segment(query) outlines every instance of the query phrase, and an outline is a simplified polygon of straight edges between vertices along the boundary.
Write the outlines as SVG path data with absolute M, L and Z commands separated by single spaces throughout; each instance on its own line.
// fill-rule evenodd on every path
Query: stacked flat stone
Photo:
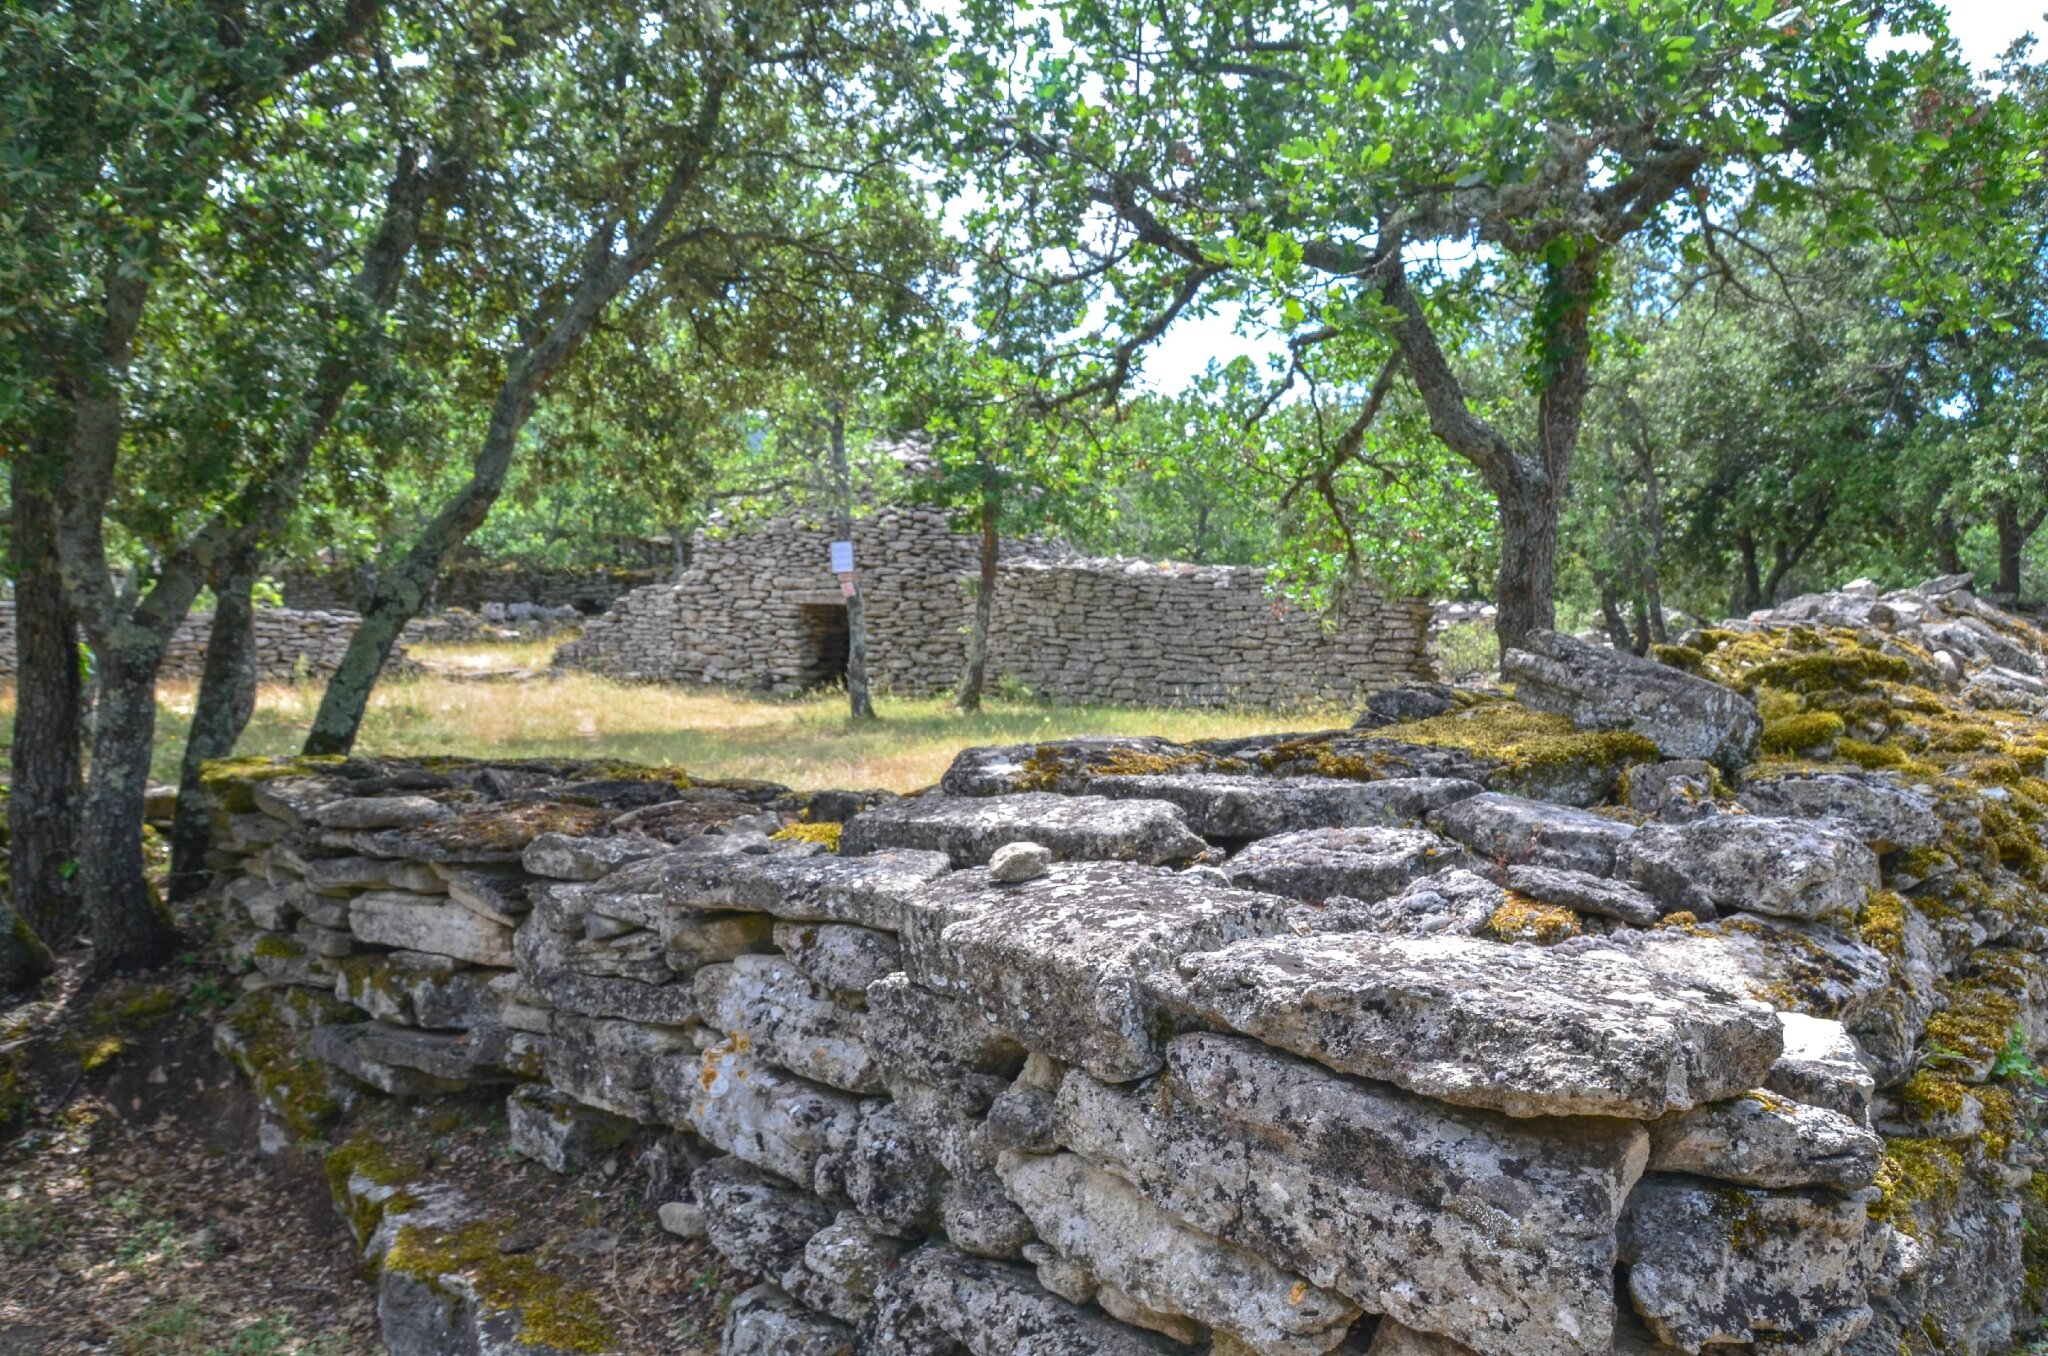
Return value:
M 674 546 L 666 540 L 646 545 L 631 562 L 566 567 L 499 559 L 460 559 L 446 563 L 434 583 L 431 606 L 480 614 L 488 607 L 502 605 L 571 608 L 588 616 L 602 611 L 627 591 L 648 585 L 673 574 Z M 276 572 L 285 605 L 298 610 L 359 610 L 374 572 L 364 568 L 289 564 Z
M 356 1020 L 324 1023 L 310 1042 L 353 1085 L 413 1095 L 507 1078 L 514 1147 L 566 1172 L 628 1136 L 679 1136 L 702 1165 L 662 1216 L 759 1282 L 731 1307 L 725 1353 L 1035 1356 L 1081 1352 L 1551 1356 L 1765 1347 L 1821 1355 L 1905 1350 L 2004 1351 L 2035 1319 L 2021 1235 L 2032 1105 L 1993 1156 L 1979 1107 L 1919 1108 L 1900 1088 L 1937 1050 L 1926 1033 L 1946 977 L 1992 972 L 2022 1052 L 2048 1037 L 2040 938 L 2011 918 L 1976 950 L 1904 908 L 1887 922 L 1872 903 L 1918 868 L 1898 843 L 1927 838 L 1936 807 L 1874 774 L 1745 806 L 1719 797 L 1709 764 L 1680 758 L 1633 767 L 1620 805 L 1587 810 L 1526 798 L 1483 756 L 1418 769 L 1415 745 L 1331 731 L 1207 746 L 1108 740 L 965 752 L 933 795 L 873 801 L 846 819 L 836 852 L 777 823 L 852 810 L 850 798 L 754 788 L 622 791 L 562 767 L 377 765 L 246 783 L 252 807 L 218 817 L 226 895 L 261 935 L 247 945 L 265 985 L 326 986 Z M 1363 781 L 1315 774 L 1316 750 L 1396 774 Z
M 288 681 L 302 677 L 323 678 L 334 672 L 362 618 L 354 612 L 256 608 L 253 629 L 259 676 L 267 680 Z M 201 612 L 189 615 L 174 632 L 167 645 L 162 671 L 166 677 L 196 678 L 202 673 L 212 614 Z M 0 600 L 0 677 L 15 675 L 15 603 Z M 395 647 L 391 666 L 404 667 L 403 646 Z
M 1061 700 L 1203 706 L 1283 706 L 1315 700 L 1351 701 L 1365 692 L 1419 676 L 1426 667 L 1427 604 L 1359 592 L 1336 618 L 1325 618 L 1276 599 L 1264 569 L 1050 557 L 1041 546 L 1004 544 L 990 632 L 989 671 Z M 630 592 L 556 655 L 556 664 L 660 681 L 722 683 L 787 694 L 803 691 L 832 675 L 820 669 L 817 631 L 844 600 L 828 569 L 828 524 L 785 517 L 739 534 L 698 537 L 682 580 Z M 979 546 L 936 509 L 892 507 L 855 521 L 852 537 L 866 604 L 871 675 L 877 686 L 907 694 L 926 694 L 952 688 L 963 669 Z

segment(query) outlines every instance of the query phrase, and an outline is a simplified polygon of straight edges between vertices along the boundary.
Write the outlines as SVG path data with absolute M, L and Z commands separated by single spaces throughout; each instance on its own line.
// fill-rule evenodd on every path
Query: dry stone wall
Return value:
M 1766 1349 L 1819 1356 L 2010 1352 L 2041 1320 L 2048 1214 L 2036 1185 L 2048 1026 L 2047 637 L 1949 585 L 1885 598 L 1843 597 L 1689 638 L 1656 663 L 1553 646 L 1517 657 L 1539 706 L 1421 686 L 1384 695 L 1354 729 L 1196 744 L 1104 739 L 963 752 L 937 792 L 909 798 L 689 782 L 667 772 L 549 763 L 216 764 L 214 854 L 251 988 L 219 1035 L 281 1116 L 318 1116 L 338 1098 L 502 1087 L 514 1149 L 568 1174 L 629 1137 L 680 1137 L 697 1168 L 660 1213 L 756 1282 L 730 1309 L 726 1356 L 1164 1355 L 1580 1356 Z M 350 1213 L 373 1254 L 436 1206 L 347 1170 Z M 391 1300 L 385 1337 L 402 1356 L 436 1347 Z M 327 1062 L 312 1095 L 286 1043 Z
M 1424 673 L 1427 605 L 1362 593 L 1333 624 L 1269 595 L 1264 570 L 1050 557 L 1022 543 L 1010 543 L 1001 567 L 991 630 L 990 673 L 1009 676 L 1036 693 L 1065 700 L 1154 704 L 1278 706 L 1319 699 L 1345 700 Z M 843 671 L 843 599 L 826 565 L 830 534 L 823 525 L 784 518 L 742 535 L 698 541 L 683 581 L 628 593 L 556 657 L 560 664 L 664 681 L 725 683 L 788 694 L 805 690 Z M 907 695 L 942 691 L 957 683 L 963 667 L 978 549 L 935 509 L 890 509 L 856 522 L 854 537 L 867 609 L 871 674 L 877 683 Z
M 514 560 L 461 559 L 448 563 L 435 580 L 429 605 L 435 609 L 457 608 L 479 614 L 492 605 L 525 605 L 548 608 L 573 607 L 581 614 L 596 615 L 632 589 L 646 586 L 673 573 L 672 552 L 666 545 L 630 564 L 613 563 L 574 568 L 541 565 Z M 365 604 L 373 575 L 367 568 L 292 565 L 277 572 L 287 607 L 303 610 L 356 610 Z
M 258 608 L 253 623 L 259 673 L 266 680 L 287 681 L 299 677 L 323 678 L 335 671 L 361 618 L 354 612 Z M 162 671 L 166 677 L 196 678 L 202 673 L 212 616 L 205 612 L 191 614 L 179 625 L 169 641 Z M 15 674 L 15 605 L 11 601 L 0 601 L 0 677 Z M 393 663 L 404 663 L 402 645 L 395 650 Z

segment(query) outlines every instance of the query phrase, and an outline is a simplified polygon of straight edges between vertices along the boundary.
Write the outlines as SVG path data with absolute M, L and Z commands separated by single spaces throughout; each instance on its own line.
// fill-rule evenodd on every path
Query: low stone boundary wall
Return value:
M 530 605 L 549 608 L 572 607 L 585 616 L 600 613 L 627 592 L 665 578 L 673 572 L 672 549 L 663 547 L 638 564 L 601 564 L 575 568 L 547 566 L 515 561 L 469 559 L 450 562 L 436 579 L 432 593 L 432 608 L 456 608 L 480 613 L 489 605 Z M 358 610 L 366 600 L 371 573 L 364 569 L 292 565 L 277 572 L 287 606 L 307 610 Z
M 267 681 L 288 681 L 301 677 L 320 679 L 329 676 L 337 667 L 361 618 L 357 613 L 258 608 L 253 622 L 259 674 Z M 201 611 L 187 617 L 171 636 L 162 671 L 164 677 L 196 678 L 201 675 L 213 615 Z M 0 678 L 15 676 L 15 604 L 0 600 Z M 395 649 L 393 664 L 403 664 L 403 646 Z
M 1263 568 L 1088 560 L 1045 562 L 1022 560 L 1001 567 L 991 627 L 990 672 L 1014 679 L 1035 693 L 1064 700 L 1151 705 L 1282 707 L 1315 700 L 1352 704 L 1371 691 L 1428 676 L 1424 654 L 1430 611 L 1426 603 L 1361 594 L 1334 618 L 1325 618 L 1272 595 Z
M 220 1036 L 281 1116 L 315 1117 L 337 1097 L 504 1086 L 513 1147 L 565 1173 L 629 1136 L 684 1133 L 703 1161 L 661 1217 L 760 1282 L 731 1308 L 725 1353 L 857 1353 L 1577 1356 L 1765 1347 L 1810 1353 L 2006 1352 L 2041 1319 L 2048 1207 L 2036 1188 L 2048 1019 L 2048 785 L 2038 724 L 1984 704 L 1990 655 L 2008 687 L 2048 672 L 2041 635 L 1963 597 L 1922 609 L 1976 649 L 1944 662 L 1900 630 L 1704 632 L 1662 666 L 1615 657 L 1599 686 L 1636 705 L 1615 730 L 1436 688 L 1382 704 L 1381 728 L 1199 744 L 1104 739 L 963 753 L 937 793 L 907 799 L 688 782 L 669 772 L 545 763 L 216 764 L 216 856 L 253 991 Z M 1562 690 L 1594 657 L 1566 646 L 1522 662 L 1532 695 Z M 312 1087 L 254 1018 L 265 1004 L 334 1073 Z M 1669 756 L 1709 722 L 1725 767 Z M 1754 695 L 1762 708 L 1688 675 L 1686 665 Z

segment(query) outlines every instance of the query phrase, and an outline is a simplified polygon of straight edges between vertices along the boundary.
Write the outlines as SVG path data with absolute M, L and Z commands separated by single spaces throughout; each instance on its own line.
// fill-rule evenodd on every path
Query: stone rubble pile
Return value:
M 988 670 L 1040 695 L 1064 700 L 1151 704 L 1281 706 L 1316 700 L 1354 701 L 1370 690 L 1419 677 L 1426 667 L 1427 604 L 1360 592 L 1334 624 L 1272 596 L 1264 569 L 1057 556 L 1035 543 L 1006 542 L 994 598 Z M 557 664 L 664 681 L 725 683 L 787 694 L 804 691 L 843 674 L 844 600 L 828 568 L 829 524 L 785 517 L 735 535 L 697 538 L 681 581 L 630 592 L 556 655 Z M 853 540 L 867 612 L 871 675 L 878 686 L 906 694 L 930 694 L 956 685 L 964 666 L 979 543 L 952 528 L 943 510 L 892 507 L 854 521 Z
M 287 996 L 328 1098 L 504 1086 L 514 1148 L 571 1173 L 629 1137 L 676 1136 L 700 1165 L 661 1216 L 758 1281 L 730 1309 L 727 1356 L 1049 1356 L 1189 1352 L 1228 1356 L 1573 1356 L 1759 1348 L 1812 1355 L 2008 1351 L 2042 1316 L 2048 1211 L 2034 1181 L 2048 1012 L 2042 821 L 2048 734 L 2017 718 L 1963 739 L 1960 712 L 2013 674 L 2047 677 L 2039 634 L 1936 588 L 1915 631 L 1725 630 L 1665 664 L 1550 644 L 1509 658 L 1530 704 L 1417 688 L 1344 730 L 1188 745 L 1110 738 L 964 752 L 934 792 L 903 798 L 691 784 L 650 771 L 526 763 L 216 765 L 216 859 L 254 971 L 247 1006 Z M 284 1113 L 293 1085 L 233 1016 L 220 1039 Z M 1829 748 L 1756 758 L 1786 720 L 1832 720 Z M 1952 674 L 1922 644 L 1944 626 L 1960 631 Z

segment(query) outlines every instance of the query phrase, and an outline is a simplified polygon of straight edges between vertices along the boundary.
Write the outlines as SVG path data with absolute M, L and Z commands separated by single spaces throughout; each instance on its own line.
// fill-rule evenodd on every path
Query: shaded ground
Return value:
M 188 1356 L 336 1356 L 377 1351 L 371 1295 L 355 1278 L 354 1246 L 331 1207 L 318 1157 L 293 1152 L 267 1160 L 256 1151 L 256 1103 L 210 1047 L 211 1020 L 226 989 L 216 976 L 185 965 L 143 982 L 81 987 L 75 956 L 52 996 L 0 1014 L 0 1067 L 12 1072 L 12 1138 L 0 1143 L 0 1354 L 95 1352 Z
M 430 1181 L 455 1186 L 516 1226 L 505 1244 L 595 1299 L 622 1352 L 684 1354 L 715 1349 L 725 1307 L 743 1279 L 725 1276 L 706 1247 L 661 1233 L 653 1216 L 664 1183 L 649 1181 L 649 1160 L 629 1146 L 578 1178 L 563 1179 L 509 1153 L 500 1096 L 428 1107 L 367 1094 L 329 1136 L 265 1156 L 258 1148 L 259 1109 L 247 1087 L 211 1047 L 211 1028 L 235 984 L 196 960 L 132 982 L 82 983 L 80 951 L 36 1002 L 0 1011 L 0 1356 L 86 1352 L 141 1356 L 353 1356 L 378 1352 L 374 1294 L 358 1275 L 356 1246 L 332 1203 L 323 1157 L 328 1146 L 362 1134 Z

